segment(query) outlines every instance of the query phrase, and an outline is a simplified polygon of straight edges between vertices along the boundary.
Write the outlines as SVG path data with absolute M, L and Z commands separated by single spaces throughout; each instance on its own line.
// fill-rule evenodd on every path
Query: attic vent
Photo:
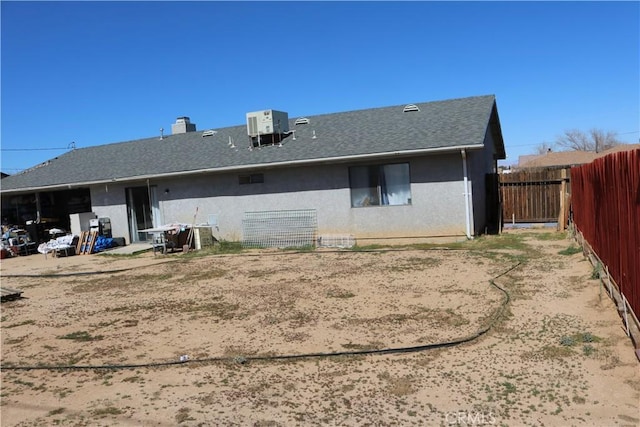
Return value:
M 300 118 L 296 119 L 294 125 L 298 125 L 309 124 L 309 119 L 305 117 Z
M 403 108 L 403 112 L 414 112 L 418 111 L 419 112 L 420 110 L 416 105 L 412 104 L 408 104 Z
M 202 133 L 202 137 L 206 137 L 215 135 L 217 132 L 213 130 L 207 130 Z

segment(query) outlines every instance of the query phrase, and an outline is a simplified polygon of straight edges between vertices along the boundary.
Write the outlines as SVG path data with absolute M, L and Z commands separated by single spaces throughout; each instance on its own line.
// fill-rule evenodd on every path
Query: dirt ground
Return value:
M 587 426 L 640 425 L 640 367 L 613 303 L 592 276 L 593 269 L 580 252 L 566 251 L 573 243 L 565 234 L 546 231 L 520 230 L 445 247 L 395 247 L 390 250 L 254 251 L 231 254 L 145 254 L 129 257 L 87 254 L 58 259 L 36 255 L 1 260 L 1 286 L 22 289 L 24 298 L 1 305 L 1 426 L 102 425 L 161 426 L 420 425 Z M 60 369 L 15 369 L 47 365 Z M 486 331 L 483 335 L 460 344 L 452 344 Z M 378 350 L 369 354 L 342 354 Z

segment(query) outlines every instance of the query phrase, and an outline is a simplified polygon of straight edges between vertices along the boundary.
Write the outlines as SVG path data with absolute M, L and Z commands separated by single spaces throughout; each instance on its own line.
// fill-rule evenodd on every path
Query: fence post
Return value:
M 621 295 L 624 309 L 624 314 L 625 328 L 626 334 L 629 338 L 630 334 L 630 331 L 628 318 L 627 305 L 627 301 L 625 296 L 621 291 Z
M 601 277 L 599 281 L 599 299 L 601 302 L 602 298 L 602 295 L 603 283 L 605 279 L 604 277 Z M 607 282 L 609 280 L 608 271 L 606 271 L 606 266 L 605 269 Z
M 565 195 L 567 191 L 567 169 L 563 168 L 561 171 L 560 199 L 560 206 L 558 220 L 557 231 L 564 231 L 566 228 L 566 224 L 565 219 L 568 207 L 566 203 L 566 199 Z

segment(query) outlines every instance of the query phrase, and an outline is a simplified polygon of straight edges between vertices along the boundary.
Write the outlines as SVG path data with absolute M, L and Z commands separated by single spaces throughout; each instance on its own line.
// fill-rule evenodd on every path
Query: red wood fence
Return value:
M 575 225 L 601 261 L 607 267 L 610 274 L 629 303 L 636 316 L 640 315 L 640 149 L 616 153 L 595 160 L 591 163 L 571 169 L 573 217 Z

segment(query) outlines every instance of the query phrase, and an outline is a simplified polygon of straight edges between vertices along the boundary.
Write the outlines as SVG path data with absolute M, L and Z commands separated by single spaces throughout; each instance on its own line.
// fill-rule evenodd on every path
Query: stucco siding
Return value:
M 390 238 L 465 235 L 464 187 L 462 177 L 462 161 L 460 152 L 409 159 L 394 159 L 385 163 L 408 162 L 410 166 L 411 186 L 411 205 L 352 207 L 349 183 L 349 164 L 320 165 L 316 166 L 258 170 L 250 172 L 201 175 L 197 177 L 149 180 L 148 186 L 156 188 L 161 223 L 191 223 L 198 208 L 197 223 L 206 223 L 213 214 L 218 226 L 214 231 L 216 238 L 235 241 L 242 239 L 242 220 L 245 212 L 256 211 L 316 209 L 319 234 L 352 234 L 359 238 Z M 110 217 L 114 236 L 122 236 L 129 240 L 125 190 L 137 184 L 115 185 L 97 186 L 91 189 L 92 207 L 96 215 Z M 263 173 L 264 183 L 239 184 L 239 174 Z M 138 186 L 147 186 L 147 182 L 139 182 Z
M 130 243 L 126 203 L 125 188 L 123 185 L 115 184 L 107 184 L 109 185 L 94 186 L 90 188 L 91 199 L 92 203 L 92 211 L 100 218 L 106 217 L 110 219 L 113 237 L 124 237 L 127 243 Z
M 100 217 L 110 217 L 114 237 L 137 240 L 146 238 L 143 232 L 130 237 L 130 231 L 175 222 L 190 224 L 197 209 L 196 223 L 216 222 L 215 237 L 239 241 L 242 237 L 242 219 L 247 211 L 314 209 L 317 213 L 319 232 L 329 234 L 353 234 L 358 238 L 382 238 L 462 236 L 484 232 L 487 221 L 498 223 L 498 209 L 487 210 L 486 174 L 492 172 L 496 158 L 505 158 L 504 147 L 494 94 L 416 104 L 417 111 L 406 113 L 403 105 L 310 116 L 312 126 L 297 126 L 294 133 L 277 145 L 264 144 L 260 148 L 247 150 L 246 125 L 219 128 L 205 139 L 203 132 L 187 132 L 160 139 L 156 136 L 72 150 L 27 171 L 3 179 L 2 196 L 28 194 L 15 210 L 17 216 L 42 217 L 42 207 L 34 206 L 31 196 L 62 191 L 82 191 L 84 195 L 81 207 L 67 206 L 55 215 L 65 217 L 73 211 L 89 209 L 86 190 L 90 190 L 92 211 Z M 130 227 L 128 209 L 138 222 Z M 121 160 L 105 167 L 104 158 Z M 150 200 L 145 200 L 145 189 L 151 189 Z M 466 149 L 466 163 L 460 151 Z M 350 178 L 356 188 L 350 190 Z M 492 190 L 491 201 L 498 196 Z
M 486 175 L 492 173 L 495 167 L 494 152 L 494 143 L 489 127 L 486 133 L 484 146 L 488 149 L 469 151 L 469 158 L 470 178 L 472 182 L 473 204 L 474 232 L 476 235 L 484 233 L 487 226 L 487 196 Z
M 351 209 L 349 213 L 350 222 L 348 225 L 356 237 L 363 238 L 423 237 L 449 236 L 456 235 L 461 236 L 465 234 L 465 217 L 463 191 L 463 182 L 459 181 L 431 183 L 413 183 L 411 187 L 412 195 L 412 204 L 404 206 L 389 206 L 358 208 Z

